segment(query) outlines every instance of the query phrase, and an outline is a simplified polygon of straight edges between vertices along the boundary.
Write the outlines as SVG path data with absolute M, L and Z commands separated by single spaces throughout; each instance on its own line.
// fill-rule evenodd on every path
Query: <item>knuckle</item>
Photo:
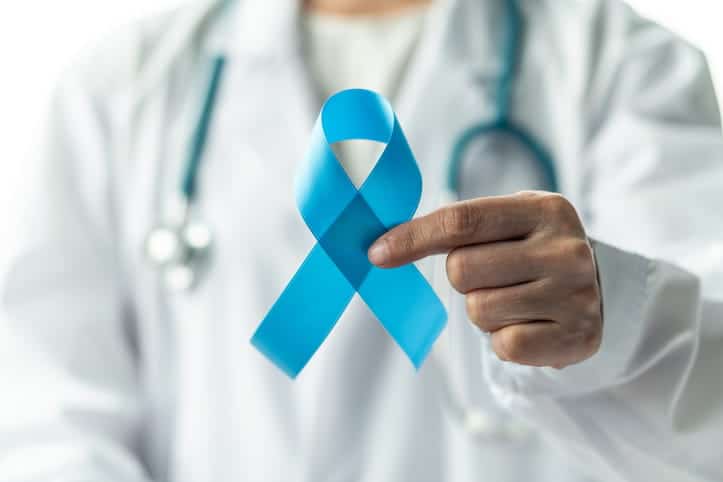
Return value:
M 470 320 L 477 325 L 483 324 L 484 317 L 484 298 L 480 292 L 475 292 L 465 295 L 465 301 L 466 311 Z M 484 329 L 482 326 L 479 327 Z
M 601 314 L 602 311 L 599 294 L 595 286 L 584 290 L 581 305 L 581 311 L 583 316 L 587 319 L 592 320 L 596 327 L 600 325 L 602 317 Z
M 581 316 L 578 319 L 575 329 L 575 332 L 583 337 L 587 337 L 589 334 L 596 333 L 598 326 L 593 317 Z
M 561 229 L 578 232 L 581 228 L 581 224 L 576 210 L 572 203 L 563 196 L 555 193 L 551 193 L 544 196 L 540 197 L 539 202 L 542 213 L 542 218 L 546 221 L 548 225 L 553 225 Z
M 593 320 L 589 320 L 585 323 L 585 327 L 580 332 L 580 343 L 585 359 L 595 354 L 600 348 L 602 341 L 602 331 L 600 325 Z
M 577 322 L 573 334 L 575 345 L 578 347 L 583 359 L 588 358 L 596 353 L 600 348 L 602 341 L 602 321 L 598 303 L 588 302 Z
M 576 239 L 570 243 L 569 248 L 571 255 L 575 260 L 587 263 L 587 262 L 592 260 L 592 254 L 590 246 L 587 240 L 581 239 Z
M 452 286 L 460 293 L 465 293 L 467 289 L 467 261 L 462 253 L 455 250 L 448 255 L 446 263 L 446 269 L 448 278 Z
M 442 212 L 440 223 L 440 228 L 445 235 L 453 237 L 462 237 L 474 231 L 476 228 L 475 218 L 472 206 L 469 203 L 464 202 L 445 208 Z
M 586 357 L 590 357 L 596 354 L 600 350 L 602 343 L 602 331 L 596 331 L 590 333 L 585 337 L 583 341 L 586 348 Z
M 418 234 L 414 229 L 406 229 L 402 232 L 394 237 L 388 237 L 388 247 L 393 256 L 397 256 L 401 253 L 407 253 L 412 252 L 417 244 Z
M 469 320 L 476 324 L 479 324 L 481 320 L 480 312 L 477 305 L 477 298 L 472 294 L 468 294 L 470 295 L 465 296 L 465 302 L 466 312 L 468 316 Z
M 529 258 L 531 263 L 535 263 L 544 267 L 546 271 L 555 266 L 560 265 L 565 265 L 568 261 L 565 257 L 563 250 L 557 243 L 547 243 L 540 246 L 539 249 L 532 250 L 526 254 Z
M 540 202 L 545 212 L 554 217 L 563 217 L 568 214 L 571 208 L 571 205 L 565 197 L 556 193 L 551 193 L 540 198 Z
M 498 341 L 495 347 L 495 350 L 498 356 L 503 360 L 513 362 L 522 362 L 525 354 L 525 340 L 522 330 L 512 329 L 506 329 L 496 334 L 497 340 Z
M 581 239 L 575 239 L 566 243 L 564 250 L 566 259 L 569 260 L 567 264 L 571 267 L 578 279 L 592 281 L 595 277 L 595 265 L 591 248 L 587 240 Z

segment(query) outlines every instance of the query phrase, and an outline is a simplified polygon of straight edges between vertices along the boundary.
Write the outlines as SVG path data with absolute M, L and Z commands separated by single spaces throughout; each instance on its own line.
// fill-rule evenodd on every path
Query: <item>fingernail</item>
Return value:
M 385 264 L 387 262 L 389 255 L 389 251 L 386 240 L 382 239 L 375 242 L 370 248 L 368 252 L 368 257 L 370 262 L 378 266 Z

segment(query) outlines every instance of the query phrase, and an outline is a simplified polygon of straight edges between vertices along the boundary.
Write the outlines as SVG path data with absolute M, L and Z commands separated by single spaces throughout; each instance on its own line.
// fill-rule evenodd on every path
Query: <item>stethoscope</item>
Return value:
M 160 273 L 166 286 L 173 291 L 189 290 L 197 285 L 200 275 L 208 260 L 213 243 L 211 230 L 202 222 L 194 217 L 192 208 L 197 198 L 197 180 L 226 62 L 225 56 L 221 55 L 213 59 L 212 67 L 200 114 L 192 136 L 187 159 L 182 172 L 180 188 L 181 200 L 180 212 L 174 220 L 156 226 L 150 231 L 145 242 L 145 252 L 148 260 Z M 491 121 L 482 122 L 465 130 L 454 143 L 449 157 L 447 181 L 448 201 L 460 199 L 461 169 L 465 155 L 473 141 L 496 135 L 506 136 L 528 152 L 541 170 L 548 190 L 559 191 L 558 177 L 552 157 L 540 141 L 531 133 L 511 119 L 510 112 L 514 79 L 519 67 L 523 29 L 523 19 L 518 0 L 504 0 L 504 29 L 502 43 L 502 71 L 496 83 L 495 116 Z M 473 436 L 515 439 L 519 434 L 513 426 L 496 424 L 482 413 L 461 403 L 462 398 L 455 395 L 438 354 L 433 352 L 431 360 L 441 388 L 440 395 L 448 412 Z M 451 300 L 452 294 L 450 290 L 447 302 Z
M 213 242 L 211 230 L 205 223 L 192 217 L 192 208 L 197 197 L 197 180 L 216 103 L 226 61 L 224 56 L 217 56 L 214 60 L 200 115 L 192 135 L 191 143 L 180 184 L 180 205 L 176 211 L 174 219 L 152 228 L 146 238 L 144 249 L 148 262 L 158 269 L 165 285 L 173 291 L 188 291 L 196 285 L 201 271 L 208 259 Z
M 145 253 L 148 260 L 160 273 L 166 286 L 173 291 L 189 290 L 196 286 L 209 257 L 213 242 L 211 230 L 205 223 L 193 217 L 193 207 L 197 197 L 197 181 L 226 63 L 225 56 L 219 55 L 213 59 L 211 73 L 203 100 L 201 111 L 192 136 L 180 183 L 180 208 L 174 219 L 158 225 L 151 230 L 145 240 Z M 448 164 L 447 189 L 451 200 L 460 199 L 460 173 L 465 154 L 472 142 L 486 136 L 506 135 L 530 153 L 542 171 L 549 191 L 558 191 L 558 180 L 553 160 L 548 151 L 533 135 L 511 119 L 510 110 L 513 83 L 519 66 L 523 21 L 518 0 L 504 0 L 504 24 L 502 58 L 502 71 L 496 84 L 495 119 L 472 126 L 464 131 L 453 145 Z

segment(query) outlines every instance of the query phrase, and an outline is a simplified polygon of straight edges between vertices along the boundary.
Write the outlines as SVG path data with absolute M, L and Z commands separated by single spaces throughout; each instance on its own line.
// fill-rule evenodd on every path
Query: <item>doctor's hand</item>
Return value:
M 396 227 L 378 239 L 369 250 L 370 261 L 379 267 L 390 268 L 410 263 L 434 254 L 448 253 L 446 263 L 447 275 L 452 286 L 466 297 L 466 309 L 470 320 L 483 331 L 491 334 L 492 346 L 502 360 L 528 365 L 560 368 L 583 361 L 596 353 L 600 346 L 602 335 L 601 299 L 593 253 L 582 224 L 573 206 L 563 196 L 542 192 L 523 192 L 508 196 L 481 198 L 457 203 Z

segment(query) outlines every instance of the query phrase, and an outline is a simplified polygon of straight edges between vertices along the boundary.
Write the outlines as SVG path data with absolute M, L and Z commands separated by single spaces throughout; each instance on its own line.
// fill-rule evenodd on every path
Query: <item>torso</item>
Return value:
M 559 466 L 567 463 L 556 455 L 547 460 L 550 448 L 536 435 L 507 440 L 483 436 L 474 440 L 445 413 L 433 363 L 416 372 L 357 297 L 332 333 L 297 381 L 291 381 L 254 350 L 247 340 L 315 242 L 296 210 L 292 187 L 295 166 L 303 154 L 319 101 L 298 57 L 285 61 L 231 57 L 200 180 L 201 197 L 195 213 L 210 225 L 215 235 L 214 255 L 200 287 L 190 294 L 169 294 L 142 261 L 139 248 L 146 231 L 176 191 L 179 173 L 203 82 L 205 65 L 188 58 L 177 69 L 170 96 L 149 98 L 134 122 L 134 140 L 120 180 L 126 190 L 122 229 L 137 308 L 145 384 L 154 404 L 150 418 L 148 450 L 151 467 L 175 482 L 207 480 L 289 481 L 351 480 L 383 482 L 492 480 L 497 481 L 544 480 L 585 480 L 567 471 L 560 475 Z M 419 46 L 426 51 L 410 67 L 394 105 L 422 170 L 425 184 L 420 213 L 440 206 L 449 147 L 462 130 L 493 115 L 487 81 L 477 75 L 463 48 L 446 58 L 436 56 L 437 40 L 431 32 Z M 485 384 L 480 358 L 481 336 L 464 322 L 460 298 L 454 299 L 447 342 L 454 348 L 453 371 L 466 401 L 503 423 L 510 418 L 497 408 Z M 486 142 L 471 147 L 463 195 L 470 197 L 545 186 L 523 158 L 484 155 Z M 551 113 L 549 105 L 532 98 L 519 101 L 536 118 L 564 114 L 564 106 Z M 452 16 L 458 23 L 482 12 L 462 1 Z M 438 290 L 446 290 L 431 264 L 420 266 Z M 554 82 L 527 74 L 520 79 L 520 91 L 530 82 Z M 180 75 L 193 72 L 192 81 L 179 81 Z M 149 180 L 149 162 L 155 175 Z

